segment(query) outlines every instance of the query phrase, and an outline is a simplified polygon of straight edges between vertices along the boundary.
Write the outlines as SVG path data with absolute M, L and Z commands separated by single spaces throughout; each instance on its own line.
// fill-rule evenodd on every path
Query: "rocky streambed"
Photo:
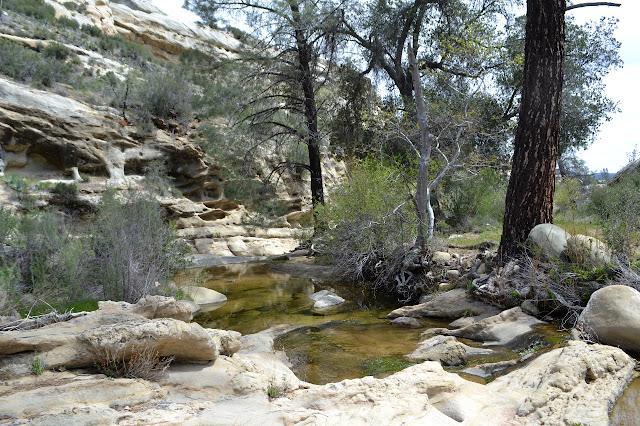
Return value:
M 416 308 L 394 309 L 388 301 L 372 298 L 361 289 L 343 290 L 339 283 L 285 276 L 263 267 L 238 267 L 200 271 L 198 284 L 223 292 L 228 301 L 215 309 L 196 313 L 193 323 L 193 304 L 153 296 L 134 304 L 103 302 L 97 312 L 78 314 L 61 322 L 28 330 L 2 331 L 0 339 L 0 424 L 256 424 L 435 424 L 439 425 L 554 424 L 608 424 L 610 410 L 633 376 L 636 361 L 619 348 L 570 340 L 517 308 L 499 313 L 468 298 L 463 291 L 446 292 Z M 124 358 L 144 343 L 177 357 L 164 376 L 154 381 L 107 377 L 93 369 L 95 352 L 108 347 Z M 346 301 L 327 310 L 316 309 L 308 296 L 325 289 L 341 295 Z M 452 325 L 443 309 L 460 309 L 464 303 L 464 316 Z M 46 366 L 42 375 L 32 375 L 36 358 Z M 433 313 L 440 308 L 440 319 L 424 318 L 417 311 Z

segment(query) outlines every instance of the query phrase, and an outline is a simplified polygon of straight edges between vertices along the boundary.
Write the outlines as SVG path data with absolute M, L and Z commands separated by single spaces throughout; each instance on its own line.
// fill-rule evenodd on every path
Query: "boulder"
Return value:
M 573 263 L 590 267 L 601 267 L 612 262 L 611 253 L 610 249 L 601 241 L 593 237 L 584 235 L 572 235 L 567 241 L 567 254 L 569 258 Z
M 578 327 L 602 343 L 623 348 L 640 354 L 640 292 L 630 287 L 621 285 L 614 285 L 605 287 L 594 292 L 578 320 Z
M 451 255 L 447 252 L 435 251 L 432 257 L 432 261 L 437 264 L 442 265 L 446 264 L 450 259 L 451 261 Z
M 320 310 L 328 309 L 339 305 L 345 302 L 345 299 L 328 290 L 321 290 L 309 296 L 309 299 L 315 301 L 313 309 Z
M 567 243 L 570 236 L 568 233 L 558 226 L 551 224 L 538 224 L 529 233 L 527 240 L 530 244 L 539 249 L 546 258 L 551 259 L 565 259 L 566 257 Z
M 492 350 L 475 348 L 470 347 L 459 342 L 454 337 L 448 336 L 435 336 L 421 342 L 418 348 L 404 358 L 414 362 L 431 361 L 436 361 L 447 366 L 455 366 L 464 364 L 469 356 L 494 353 Z
M 455 289 L 439 294 L 427 302 L 416 305 L 403 307 L 390 312 L 387 317 L 391 319 L 404 316 L 409 317 L 423 318 L 427 317 L 454 318 L 465 316 L 485 315 L 486 316 L 498 314 L 499 310 L 494 307 L 470 297 L 464 289 Z
M 504 311 L 497 315 L 480 320 L 470 325 L 454 330 L 445 331 L 446 335 L 461 337 L 484 342 L 485 347 L 495 345 L 506 346 L 516 341 L 521 337 L 530 333 L 533 331 L 533 326 L 539 324 L 544 324 L 544 322 L 524 313 L 520 307 L 517 307 Z
M 180 288 L 188 298 L 189 298 L 203 310 L 210 310 L 215 309 L 227 302 L 227 298 L 224 294 L 208 288 L 196 286 L 185 286 Z

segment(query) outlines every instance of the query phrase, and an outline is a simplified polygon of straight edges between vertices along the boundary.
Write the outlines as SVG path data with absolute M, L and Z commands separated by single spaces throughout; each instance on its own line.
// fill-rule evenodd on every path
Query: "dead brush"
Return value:
M 139 378 L 151 381 L 157 381 L 161 379 L 173 360 L 174 356 L 168 357 L 161 357 L 158 349 L 152 343 L 146 343 L 133 346 L 129 357 L 127 358 L 125 352 L 119 353 L 114 348 L 98 346 L 94 344 L 92 350 L 94 357 L 94 365 L 101 373 L 112 378 Z

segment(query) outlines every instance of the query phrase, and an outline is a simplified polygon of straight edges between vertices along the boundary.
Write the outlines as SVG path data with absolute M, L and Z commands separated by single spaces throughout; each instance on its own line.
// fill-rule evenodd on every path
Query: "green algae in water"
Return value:
M 392 357 L 383 357 L 371 359 L 364 362 L 364 368 L 368 373 L 370 375 L 376 376 L 385 373 L 394 373 L 416 364 L 416 363 L 407 361 L 399 357 Z

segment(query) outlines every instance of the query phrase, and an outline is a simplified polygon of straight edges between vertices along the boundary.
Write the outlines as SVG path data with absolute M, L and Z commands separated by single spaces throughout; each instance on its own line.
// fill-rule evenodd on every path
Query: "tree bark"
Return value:
M 558 153 L 561 118 L 565 29 L 564 17 L 566 4 L 566 0 L 528 0 L 525 48 L 524 80 L 519 120 L 515 138 L 511 173 L 506 197 L 502 239 L 499 250 L 503 263 L 523 252 L 523 246 L 530 231 L 535 225 L 542 223 L 551 223 L 553 219 L 553 195 L 555 187 L 555 170 Z
M 320 150 L 320 135 L 318 131 L 317 111 L 317 107 L 313 82 L 313 72 L 311 68 L 311 48 L 305 35 L 298 4 L 295 0 L 289 2 L 295 27 L 296 47 L 299 65 L 299 80 L 301 85 L 304 98 L 304 113 L 307 133 L 306 138 L 306 143 L 308 147 L 311 192 L 313 205 L 324 204 L 323 181 L 322 174 Z

